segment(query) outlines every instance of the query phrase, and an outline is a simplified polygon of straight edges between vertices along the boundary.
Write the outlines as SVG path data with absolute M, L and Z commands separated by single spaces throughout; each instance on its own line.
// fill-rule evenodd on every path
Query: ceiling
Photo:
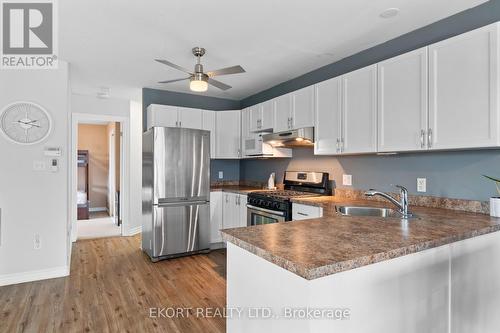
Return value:
M 163 58 L 191 70 L 195 61 L 190 49 L 195 46 L 205 47 L 208 53 L 201 59 L 206 71 L 237 64 L 243 66 L 247 73 L 218 77 L 221 81 L 234 87 L 224 92 L 212 86 L 205 95 L 239 100 L 283 82 L 451 15 L 482 3 L 487 0 L 304 0 L 254 0 L 248 1 L 220 0 L 216 1 L 198 0 L 149 0 L 145 1 L 119 0 L 59 0 L 59 57 L 71 63 L 72 91 L 94 95 L 100 87 L 111 87 L 111 97 L 118 91 L 126 93 L 145 87 L 190 93 L 187 81 L 161 85 L 157 81 L 185 77 L 184 73 L 155 62 L 153 58 Z M 389 7 L 399 7 L 400 13 L 395 18 L 383 19 L 378 15 Z

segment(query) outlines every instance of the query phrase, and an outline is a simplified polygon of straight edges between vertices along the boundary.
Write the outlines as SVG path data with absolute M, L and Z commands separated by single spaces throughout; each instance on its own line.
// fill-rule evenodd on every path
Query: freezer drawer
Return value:
M 153 237 L 152 259 L 159 259 L 162 257 L 172 257 L 186 253 L 209 249 L 210 225 L 210 213 L 209 202 L 199 202 L 201 203 L 167 204 L 153 207 Z

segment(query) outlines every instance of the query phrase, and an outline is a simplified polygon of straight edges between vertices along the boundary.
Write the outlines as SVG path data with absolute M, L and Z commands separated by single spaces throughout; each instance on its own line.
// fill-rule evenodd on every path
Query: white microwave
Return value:
M 267 156 L 272 157 L 274 154 L 274 150 L 272 146 L 268 144 L 263 142 L 262 135 L 266 134 L 268 133 L 263 132 L 261 133 L 255 133 L 250 136 L 245 138 L 243 147 L 244 149 L 244 155 L 247 157 L 265 157 Z

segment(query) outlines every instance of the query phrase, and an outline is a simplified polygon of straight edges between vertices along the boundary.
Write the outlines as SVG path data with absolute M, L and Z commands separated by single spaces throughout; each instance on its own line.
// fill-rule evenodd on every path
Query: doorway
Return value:
M 87 239 L 120 236 L 121 232 L 122 220 L 120 200 L 121 156 L 121 122 L 91 121 L 83 121 L 78 123 L 77 150 L 78 154 L 77 163 L 77 186 L 76 190 L 77 206 L 76 239 Z

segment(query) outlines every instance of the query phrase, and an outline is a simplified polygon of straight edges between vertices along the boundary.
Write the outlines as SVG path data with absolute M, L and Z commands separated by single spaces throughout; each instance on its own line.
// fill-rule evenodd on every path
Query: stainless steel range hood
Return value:
M 264 142 L 274 147 L 312 147 L 314 143 L 314 127 L 306 127 L 304 128 L 276 133 L 266 134 L 262 136 Z

